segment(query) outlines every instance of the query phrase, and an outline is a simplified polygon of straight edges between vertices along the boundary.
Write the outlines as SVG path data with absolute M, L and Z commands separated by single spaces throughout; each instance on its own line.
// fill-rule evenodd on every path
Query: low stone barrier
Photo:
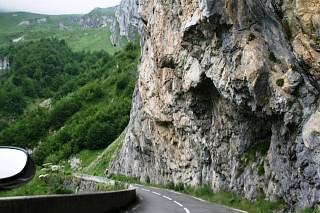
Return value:
M 74 191 L 78 194 L 89 193 L 102 192 L 99 188 L 99 184 L 102 185 L 115 186 L 116 182 L 105 177 L 93 176 L 81 174 L 72 174 L 74 175 L 70 178 L 66 179 L 64 182 L 64 187 L 67 189 Z M 124 186 L 123 190 L 124 188 L 125 190 L 125 184 Z
M 135 203 L 136 197 L 136 189 L 129 189 L 131 190 L 126 190 L 114 192 L 100 193 L 81 194 L 69 195 L 58 195 L 38 196 L 16 197 L 4 198 L 0 198 L 0 213 L 110 213 L 114 213 L 126 208 L 131 204 Z

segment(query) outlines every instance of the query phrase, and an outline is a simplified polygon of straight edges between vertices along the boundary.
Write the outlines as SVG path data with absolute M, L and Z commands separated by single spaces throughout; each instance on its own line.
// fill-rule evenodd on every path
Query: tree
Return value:
M 116 129 L 115 128 L 113 124 L 111 123 L 104 122 L 104 123 L 95 122 L 90 128 L 88 131 L 87 137 L 86 138 L 87 142 L 86 144 L 87 148 L 94 149 L 100 149 L 106 147 L 116 139 L 117 135 Z
M 56 129 L 62 126 L 64 123 L 66 121 L 74 114 L 79 111 L 80 107 L 81 109 L 81 104 L 79 100 L 74 97 L 70 97 L 65 99 L 64 99 L 57 103 L 52 111 L 50 112 L 49 119 L 50 126 L 55 129 Z

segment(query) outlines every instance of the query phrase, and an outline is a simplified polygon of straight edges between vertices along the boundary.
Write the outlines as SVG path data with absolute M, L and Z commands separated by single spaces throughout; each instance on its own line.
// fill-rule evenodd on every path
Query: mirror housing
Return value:
M 28 154 L 26 150 L 14 147 L 0 147 L 0 190 L 5 190 L 14 188 L 19 186 L 29 181 L 34 177 L 35 173 L 35 166 L 31 158 Z

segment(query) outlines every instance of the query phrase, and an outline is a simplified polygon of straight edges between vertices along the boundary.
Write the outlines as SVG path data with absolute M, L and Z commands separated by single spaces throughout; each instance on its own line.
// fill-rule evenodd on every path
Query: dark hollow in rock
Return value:
M 214 104 L 214 100 L 216 100 L 219 98 L 219 94 L 211 79 L 208 78 L 203 76 L 202 79 L 203 79 L 197 86 L 197 87 L 191 89 L 192 97 L 192 101 L 191 106 L 190 106 L 193 112 L 199 120 L 204 120 L 211 119 Z

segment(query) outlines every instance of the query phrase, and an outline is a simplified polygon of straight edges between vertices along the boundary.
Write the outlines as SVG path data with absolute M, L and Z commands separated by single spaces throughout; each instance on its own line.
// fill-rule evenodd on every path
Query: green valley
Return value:
M 110 155 L 121 148 L 117 139 L 128 125 L 133 92 L 136 78 L 136 69 L 140 55 L 140 46 L 137 40 L 130 42 L 123 36 L 117 46 L 112 44 L 111 39 L 112 33 L 118 36 L 119 32 L 112 32 L 112 26 L 115 19 L 115 7 L 111 8 L 97 8 L 85 15 L 46 15 L 23 12 L 0 13 L 0 146 L 15 146 L 23 148 L 32 152 L 32 157 L 37 166 L 37 173 L 35 178 L 29 183 L 18 189 L 2 192 L 0 196 L 32 195 L 43 194 L 68 193 L 73 192 L 63 187 L 64 182 L 72 173 L 68 160 L 74 158 L 79 159 L 81 163 L 80 167 L 92 166 L 95 159 L 106 152 Z M 50 168 L 57 166 L 62 169 L 52 172 Z M 102 171 L 106 168 L 99 167 Z M 41 176 L 47 177 L 42 180 Z
M 115 140 L 128 124 L 131 104 L 131 96 L 133 92 L 136 76 L 135 72 L 140 52 L 140 46 L 134 43 L 130 43 L 122 50 L 118 51 L 112 56 L 104 51 L 94 52 L 73 52 L 63 40 L 51 39 L 41 39 L 41 40 L 13 46 L 1 52 L 9 56 L 11 63 L 10 71 L 0 80 L 0 112 L 1 116 L 0 137 L 0 145 L 11 145 L 34 150 L 34 159 L 39 166 L 45 163 L 57 163 L 61 160 L 67 159 L 72 155 L 86 149 L 95 150 L 105 148 Z

